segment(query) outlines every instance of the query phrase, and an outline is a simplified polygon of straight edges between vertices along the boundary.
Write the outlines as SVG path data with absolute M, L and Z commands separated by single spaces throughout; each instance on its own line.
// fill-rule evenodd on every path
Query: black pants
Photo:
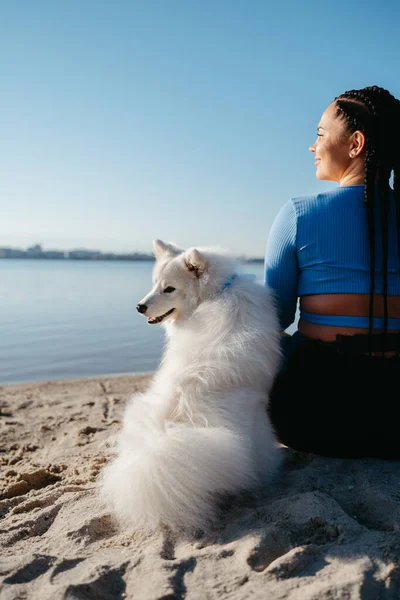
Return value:
M 393 459 L 400 459 L 400 358 L 337 353 L 337 349 L 314 343 L 298 343 L 287 359 L 286 365 L 276 379 L 270 398 L 269 414 L 279 441 L 296 450 L 335 457 L 375 457 Z

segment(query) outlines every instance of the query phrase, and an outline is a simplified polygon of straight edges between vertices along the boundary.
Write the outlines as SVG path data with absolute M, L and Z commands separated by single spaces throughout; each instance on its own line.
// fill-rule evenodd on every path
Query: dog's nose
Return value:
M 147 305 L 139 303 L 136 307 L 137 311 L 142 314 L 144 314 L 145 313 L 147 309 Z

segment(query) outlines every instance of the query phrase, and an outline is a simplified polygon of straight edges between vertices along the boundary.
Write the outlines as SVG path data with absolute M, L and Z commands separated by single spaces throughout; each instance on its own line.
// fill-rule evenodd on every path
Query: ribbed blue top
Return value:
M 369 294 L 370 286 L 369 263 L 370 259 L 368 233 L 363 185 L 337 188 L 314 196 L 293 198 L 282 207 L 273 224 L 269 234 L 265 259 L 265 280 L 275 294 L 282 328 L 286 329 L 294 321 L 298 297 L 307 294 L 325 294 L 338 293 Z M 388 294 L 400 296 L 400 275 L 397 248 L 396 224 L 394 203 L 391 197 L 389 216 Z M 380 238 L 380 220 L 377 214 L 375 226 L 376 230 L 375 293 L 382 293 L 383 284 L 382 273 L 382 250 Z M 343 317 L 342 322 L 338 316 L 333 317 L 335 324 L 327 316 L 315 315 L 319 323 L 337 325 L 363 327 L 368 326 L 368 319 L 361 317 Z M 304 312 L 301 317 L 313 322 L 313 315 Z M 400 320 L 391 320 L 390 327 L 400 327 Z

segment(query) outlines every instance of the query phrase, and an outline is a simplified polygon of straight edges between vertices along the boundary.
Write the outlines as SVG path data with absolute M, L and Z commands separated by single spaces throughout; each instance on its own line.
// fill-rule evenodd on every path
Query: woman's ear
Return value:
M 352 134 L 351 138 L 351 142 L 350 146 L 349 153 L 350 158 L 354 158 L 360 155 L 363 151 L 365 147 L 366 141 L 365 134 L 361 131 L 357 130 Z

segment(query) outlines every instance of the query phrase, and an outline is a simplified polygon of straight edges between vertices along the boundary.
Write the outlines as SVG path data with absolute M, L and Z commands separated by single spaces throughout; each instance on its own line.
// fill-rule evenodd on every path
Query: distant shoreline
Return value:
M 145 258 L 134 258 L 115 255 L 116 256 L 109 257 L 105 256 L 92 258 L 90 257 L 63 257 L 59 256 L 55 257 L 39 256 L 0 256 L 0 260 L 46 260 L 53 261 L 57 260 L 62 261 L 124 261 L 137 261 L 142 262 L 149 261 L 154 262 L 155 259 L 153 257 Z
M 154 261 L 154 256 L 151 254 L 136 252 L 119 254 L 111 252 L 104 252 L 97 250 L 90 250 L 79 248 L 71 250 L 44 250 L 40 244 L 36 244 L 24 250 L 19 248 L 5 247 L 0 247 L 0 259 L 23 259 L 54 260 L 124 260 Z
M 45 250 L 38 244 L 25 250 L 7 247 L 0 247 L 0 259 L 4 259 L 49 260 L 100 261 L 147 261 L 154 262 L 155 258 L 152 254 L 140 253 L 128 253 L 124 254 L 108 253 L 95 250 L 91 250 L 79 249 L 67 251 L 61 250 Z M 247 263 L 263 263 L 265 259 L 256 257 L 250 258 L 239 256 L 238 260 Z
M 147 258 L 126 258 L 122 256 L 117 256 L 110 258 L 105 257 L 95 258 L 73 258 L 51 257 L 8 257 L 0 256 L 0 260 L 47 260 L 76 261 L 92 261 L 97 262 L 112 261 L 116 262 L 121 261 L 127 262 L 131 261 L 144 262 L 154 262 L 155 258 L 151 257 Z M 262 264 L 265 260 L 262 258 L 240 258 L 240 260 L 245 263 L 258 264 Z

